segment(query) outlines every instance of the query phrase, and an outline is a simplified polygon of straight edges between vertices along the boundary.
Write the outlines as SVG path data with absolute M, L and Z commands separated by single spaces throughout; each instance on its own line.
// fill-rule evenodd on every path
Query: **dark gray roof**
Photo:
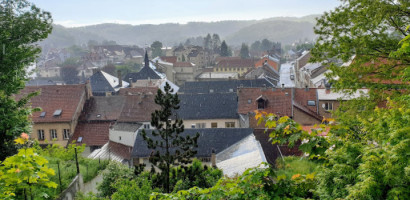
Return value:
M 117 88 L 119 87 L 119 83 L 117 79 L 116 83 L 113 83 L 116 85 L 111 85 L 109 80 L 107 80 L 107 77 L 111 79 L 115 79 L 116 78 L 112 76 L 107 73 L 100 70 L 95 73 L 89 78 L 91 87 L 92 89 L 93 95 L 98 96 L 102 96 L 98 94 L 103 94 L 104 97 L 106 91 L 107 92 L 115 92 L 115 88 Z M 107 76 L 108 77 L 104 76 L 104 72 Z M 125 84 L 124 81 L 123 84 Z
M 237 93 L 212 93 L 210 94 L 179 94 L 180 104 L 180 109 L 176 111 L 178 117 L 184 120 L 201 119 L 227 119 L 238 118 L 237 110 L 238 110 Z
M 224 150 L 238 142 L 253 133 L 253 129 L 245 128 L 209 128 L 207 129 L 187 129 L 180 135 L 183 136 L 190 135 L 194 136 L 197 132 L 201 134 L 198 139 L 198 145 L 196 157 L 210 157 L 213 149 L 216 154 Z M 132 153 L 132 157 L 149 157 L 153 150 L 148 148 L 146 143 L 143 139 L 140 133 L 142 131 L 138 131 L 138 133 L 134 145 Z M 146 130 L 147 136 L 152 138 L 152 130 Z M 176 151 L 173 148 L 172 151 Z M 159 138 L 158 136 L 154 138 Z
M 274 85 L 270 82 L 264 79 L 252 79 L 250 80 L 235 80 L 213 81 L 209 81 L 189 82 L 185 82 L 183 86 L 180 88 L 179 92 L 182 93 L 194 93 L 198 94 L 219 93 L 225 93 L 234 92 L 236 93 L 238 87 L 245 87 L 249 88 L 260 87 L 276 87 L 276 85 Z
M 114 124 L 110 129 L 116 130 L 119 131 L 134 132 L 138 130 L 141 126 L 143 124 L 139 123 L 130 123 L 118 122 Z
M 114 121 L 118 119 L 119 117 L 125 101 L 125 97 L 123 96 L 109 96 L 105 97 L 99 96 L 92 96 L 86 103 L 84 107 L 85 117 L 84 121 L 85 120 L 92 121 Z
M 125 80 L 129 81 L 131 77 L 132 81 L 132 82 L 136 82 L 138 80 L 146 80 L 150 78 L 151 79 L 161 79 L 161 78 L 153 69 L 148 66 L 144 66 L 139 72 L 133 73 L 129 73 L 125 76 Z

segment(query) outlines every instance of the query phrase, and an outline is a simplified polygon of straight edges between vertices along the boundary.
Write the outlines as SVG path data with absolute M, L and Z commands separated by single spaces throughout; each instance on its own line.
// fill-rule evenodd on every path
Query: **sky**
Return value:
M 326 11 L 332 10 L 340 4 L 340 0 L 144 0 L 146 1 L 138 0 L 28 0 L 42 9 L 51 12 L 53 17 L 54 23 L 69 27 L 74 27 L 104 23 L 114 23 L 138 25 L 143 24 L 182 23 L 197 21 L 206 22 L 228 20 L 246 20 L 263 19 L 273 17 L 300 17 L 313 14 L 321 14 Z

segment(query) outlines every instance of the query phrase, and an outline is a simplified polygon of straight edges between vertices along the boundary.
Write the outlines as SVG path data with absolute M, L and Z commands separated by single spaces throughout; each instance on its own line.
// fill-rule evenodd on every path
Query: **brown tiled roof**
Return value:
M 253 67 L 254 65 L 254 61 L 251 59 L 234 58 L 231 58 L 227 59 L 221 59 L 217 62 L 216 67 L 233 67 L 237 68 L 244 67 Z
M 119 95 L 127 96 L 130 95 L 139 95 L 143 93 L 148 94 L 156 94 L 158 90 L 158 87 L 137 87 L 133 88 L 121 88 L 119 91 Z
M 295 93 L 294 102 L 298 103 L 299 105 L 303 106 L 311 111 L 315 113 L 317 113 L 317 107 L 318 103 L 317 98 L 317 92 L 316 88 L 309 88 L 308 90 L 299 88 L 295 88 Z M 312 100 L 316 102 L 315 105 L 316 106 L 308 106 L 308 100 Z
M 173 63 L 173 64 L 177 62 L 177 56 L 163 56 L 159 57 L 162 58 L 160 59 L 166 62 Z
M 155 96 L 156 93 L 152 94 L 150 94 L 132 95 L 126 96 L 125 103 L 118 121 L 123 122 L 147 122 L 151 121 L 151 113 L 152 113 L 157 109 L 159 109 L 159 106 L 154 102 Z
M 111 141 L 109 143 L 109 147 L 110 151 L 124 159 L 130 160 L 132 151 L 132 147 L 128 146 L 118 143 Z
M 80 120 L 97 121 L 114 121 L 118 119 L 125 101 L 125 97 L 123 96 L 92 96 L 86 103 L 83 110 L 82 115 Z
M 256 100 L 256 99 L 262 95 L 267 99 L 267 104 L 265 109 L 261 110 L 268 113 L 272 113 L 276 114 L 280 116 L 292 116 L 292 99 L 291 89 L 283 89 L 285 90 L 270 88 L 238 88 L 238 113 L 242 114 L 246 114 L 255 110 L 258 110 L 258 106 Z M 251 100 L 250 104 L 247 100 Z
M 269 164 L 275 165 L 276 163 L 275 164 L 276 159 L 281 157 L 281 153 L 284 156 L 300 156 L 303 154 L 298 148 L 298 144 L 296 145 L 292 148 L 287 147 L 287 145 L 276 145 L 278 144 L 273 145 L 269 139 L 269 133 L 273 130 L 267 130 L 266 134 L 264 129 L 254 129 L 253 133 L 255 137 L 260 143 L 264 152 L 266 159 Z M 279 146 L 280 152 L 278 149 Z
M 61 122 L 68 122 L 72 121 L 75 117 L 76 111 L 80 112 L 83 105 L 86 99 L 86 87 L 84 83 L 79 85 L 56 85 L 34 86 L 27 86 L 15 97 L 18 99 L 27 94 L 31 93 L 35 91 L 40 91 L 39 95 L 32 98 L 30 101 L 32 107 L 39 107 L 43 110 L 39 112 L 34 112 L 32 115 L 32 119 L 34 123 Z M 59 109 L 62 109 L 61 115 L 56 117 L 53 116 L 54 112 Z M 45 116 L 40 118 L 41 112 L 45 112 Z
M 305 106 L 303 106 L 296 102 L 295 101 L 293 105 L 294 107 L 294 108 L 298 109 L 309 115 L 314 118 L 320 121 L 322 121 L 323 118 L 316 113 L 312 111 Z
M 112 122 L 79 122 L 72 137 L 70 139 L 70 144 L 73 140 L 77 144 L 86 144 L 86 146 L 102 146 L 109 141 L 109 130 L 111 123 Z M 78 137 L 82 137 L 82 141 L 81 143 L 77 143 Z
M 175 62 L 174 65 L 174 67 L 193 67 L 193 65 L 189 62 Z

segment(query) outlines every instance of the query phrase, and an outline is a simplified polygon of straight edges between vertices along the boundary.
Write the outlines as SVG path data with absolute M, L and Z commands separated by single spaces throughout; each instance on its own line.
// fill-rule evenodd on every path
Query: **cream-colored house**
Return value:
M 79 85 L 58 85 L 36 86 L 28 86 L 20 92 L 23 95 L 36 91 L 40 91 L 39 95 L 32 98 L 30 101 L 32 107 L 38 107 L 42 109 L 41 111 L 33 113 L 31 117 L 33 124 L 30 138 L 38 140 L 40 144 L 46 144 L 55 143 L 66 147 L 68 141 L 74 132 L 77 126 L 78 120 L 86 100 L 90 98 L 91 94 L 90 86 L 87 84 L 81 84 Z

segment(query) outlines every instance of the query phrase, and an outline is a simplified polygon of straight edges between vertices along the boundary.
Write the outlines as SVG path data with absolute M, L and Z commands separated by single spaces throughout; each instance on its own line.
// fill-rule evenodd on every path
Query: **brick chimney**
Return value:
M 119 69 L 117 72 L 117 77 L 119 80 L 119 87 L 122 87 L 123 86 L 122 81 L 121 71 Z
M 211 158 L 211 166 L 215 168 L 216 168 L 216 156 L 215 151 L 216 150 L 212 149 Z

